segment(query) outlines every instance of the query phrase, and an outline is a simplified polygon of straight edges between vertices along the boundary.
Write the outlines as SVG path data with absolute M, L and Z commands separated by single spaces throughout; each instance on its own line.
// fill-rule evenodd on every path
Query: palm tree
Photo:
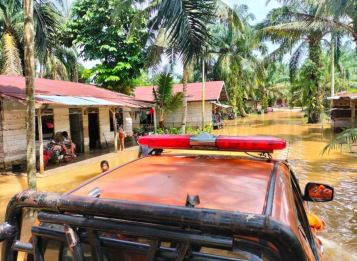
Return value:
M 27 171 L 28 185 L 30 189 L 37 189 L 36 176 L 36 156 L 35 133 L 35 108 L 34 85 L 35 68 L 34 55 L 34 30 L 33 7 L 33 0 L 24 0 L 24 54 L 26 86 L 26 109 L 27 113 L 26 117 L 27 137 Z
M 23 70 L 22 61 L 19 48 L 21 44 L 20 42 L 22 37 L 21 38 L 22 31 L 23 13 L 15 1 L 11 1 L 6 2 L 3 0 L 0 3 L 0 19 L 1 49 L 1 73 L 9 75 L 23 75 Z
M 322 65 L 321 60 L 322 54 L 321 43 L 325 34 L 329 32 L 328 28 L 321 27 L 319 23 L 312 22 L 305 19 L 306 16 L 314 16 L 318 9 L 312 5 L 302 3 L 297 6 L 293 5 L 275 9 L 270 13 L 265 21 L 257 27 L 261 28 L 266 38 L 270 39 L 274 42 L 280 44 L 280 47 L 269 56 L 270 59 L 281 59 L 284 55 L 294 49 L 290 59 L 290 77 L 293 82 L 295 79 L 297 70 L 306 51 L 308 52 L 307 59 L 307 64 L 311 60 L 310 69 L 316 70 L 312 72 L 305 70 L 307 74 L 304 83 L 306 83 L 307 77 L 311 78 L 309 82 L 315 86 L 309 85 L 307 92 L 309 94 L 303 102 L 307 109 L 308 123 L 315 123 L 320 121 L 320 114 L 322 110 L 321 98 L 321 90 L 320 86 L 319 75 Z M 307 86 L 303 84 L 299 87 L 303 88 Z
M 149 26 L 150 32 L 148 41 L 151 45 L 149 48 L 149 66 L 156 65 L 160 60 L 161 54 L 165 51 L 172 58 L 172 54 L 177 55 L 181 60 L 183 64 L 183 103 L 182 126 L 182 133 L 185 133 L 187 113 L 187 84 L 190 77 L 190 68 L 204 56 L 210 42 L 208 27 L 214 21 L 220 19 L 229 22 L 237 28 L 241 27 L 240 19 L 236 13 L 222 1 L 218 0 L 151 0 L 147 1 L 139 0 L 118 0 L 118 9 L 123 9 L 127 5 L 146 3 L 145 7 L 139 15 L 144 15 L 151 18 L 149 22 Z M 157 41 L 161 37 L 165 38 Z M 135 22 L 132 27 L 135 28 Z
M 173 76 L 169 73 L 161 73 L 158 78 L 157 83 L 157 89 L 153 88 L 154 99 L 157 109 L 159 113 L 159 124 L 160 128 L 164 128 L 165 115 L 169 112 L 173 112 L 182 106 L 183 94 L 184 93 L 180 92 L 173 94 Z
M 2 61 L 1 62 L 1 73 L 13 75 L 23 75 L 24 58 L 23 54 L 24 44 L 22 35 L 24 29 L 23 25 L 24 19 L 24 14 L 23 10 L 24 6 L 23 2 L 19 0 L 0 0 L 0 29 L 1 45 L 0 49 Z M 56 44 L 56 39 L 58 34 L 59 22 L 59 16 L 57 11 L 52 3 L 48 1 L 42 1 L 38 0 L 33 2 L 34 8 L 34 21 L 36 56 L 39 61 L 43 63 L 46 56 L 49 54 Z
M 211 49 L 209 51 L 216 61 L 214 68 L 219 79 L 224 79 L 224 80 L 227 87 L 231 105 L 238 109 L 241 116 L 245 118 L 246 114 L 244 108 L 244 98 L 254 95 L 254 91 L 258 86 L 257 72 L 261 72 L 264 68 L 254 52 L 259 51 L 264 53 L 265 49 L 265 45 L 260 42 L 255 32 L 253 27 L 249 25 L 249 20 L 251 19 L 252 15 L 247 12 L 247 7 L 243 5 L 236 7 L 235 11 L 241 21 L 242 25 L 239 31 L 235 30 L 230 24 L 217 26 L 212 28 L 213 42 Z

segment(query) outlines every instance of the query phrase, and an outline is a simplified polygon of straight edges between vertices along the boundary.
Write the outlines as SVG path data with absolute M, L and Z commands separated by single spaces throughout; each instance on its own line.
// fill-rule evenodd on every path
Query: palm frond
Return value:
M 207 25 L 212 22 L 215 9 L 215 1 L 211 0 L 162 0 L 156 18 L 156 24 L 161 24 L 161 27 L 167 28 L 168 32 L 168 40 L 171 46 L 175 46 L 182 56 L 183 63 L 186 65 L 192 61 L 200 57 L 208 44 L 209 38 Z
M 34 5 L 35 34 L 35 43 L 37 55 L 43 60 L 51 51 L 56 45 L 57 37 L 59 31 L 60 25 L 61 17 L 58 11 L 55 6 L 51 3 L 47 2 L 35 2 Z
M 300 64 L 302 58 L 304 54 L 304 50 L 306 46 L 305 42 L 302 42 L 297 48 L 290 58 L 289 67 L 289 71 L 290 79 L 293 81 L 295 79 L 296 73 Z
M 344 145 L 351 145 L 355 143 L 357 143 L 357 128 L 349 128 L 351 129 L 347 129 L 340 133 L 336 135 L 336 136 L 329 144 L 325 146 L 322 152 L 322 154 L 328 153 L 332 150 L 339 148 L 340 148 Z

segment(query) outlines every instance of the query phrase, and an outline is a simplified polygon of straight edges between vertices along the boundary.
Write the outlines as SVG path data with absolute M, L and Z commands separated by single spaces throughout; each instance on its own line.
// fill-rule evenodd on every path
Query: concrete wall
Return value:
M 84 152 L 88 152 L 89 150 L 89 138 L 88 121 L 88 114 L 83 112 L 86 111 L 83 109 L 82 117 L 83 125 L 83 134 L 84 140 L 83 138 L 84 146 Z
M 103 108 L 99 108 L 99 119 L 100 135 L 100 139 L 102 146 L 102 148 L 106 148 L 107 144 L 113 144 L 114 142 L 114 131 L 110 131 L 110 112 L 109 114 L 110 109 L 107 107 L 101 107 Z
M 53 108 L 54 120 L 54 129 L 55 133 L 60 132 L 67 131 L 67 132 L 70 136 L 70 130 L 69 113 L 69 109 L 68 107 L 66 108 Z
M 126 135 L 131 136 L 133 133 L 133 121 L 131 115 L 131 110 L 127 108 L 123 108 L 123 127 L 126 134 Z
M 139 128 L 140 126 L 140 111 L 138 110 L 132 110 L 131 114 L 132 116 L 132 124 L 133 128 Z
M 187 126 L 194 127 L 201 127 L 202 123 L 202 103 L 200 102 L 188 102 L 187 124 Z M 165 126 L 170 127 L 181 127 L 182 115 L 183 111 L 181 107 L 177 111 L 167 114 L 165 121 Z M 210 102 L 206 102 L 205 105 L 205 121 L 206 125 L 211 124 L 212 122 L 212 105 Z M 157 120 L 159 120 L 159 117 L 157 117 Z

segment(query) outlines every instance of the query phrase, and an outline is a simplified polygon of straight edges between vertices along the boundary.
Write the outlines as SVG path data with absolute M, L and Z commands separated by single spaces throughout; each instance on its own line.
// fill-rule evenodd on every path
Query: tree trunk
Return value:
M 245 111 L 244 106 L 243 91 L 241 86 L 237 86 L 236 88 L 238 88 L 237 91 L 237 106 L 241 117 L 246 117 L 247 115 L 247 113 Z
M 78 82 L 79 78 L 78 65 L 79 64 L 76 64 L 74 70 L 73 69 L 72 81 L 74 82 Z
M 319 71 L 320 70 L 322 65 L 321 62 L 321 58 L 322 54 L 321 45 L 322 34 L 320 33 L 316 33 L 309 35 L 308 40 L 309 38 L 309 58 L 312 62 L 316 64 L 316 65 Z M 315 97 L 315 103 L 313 107 L 314 108 L 309 115 L 308 119 L 308 123 L 316 123 L 320 122 L 321 104 L 321 89 L 319 83 L 319 73 L 320 72 L 316 71 L 311 80 L 315 82 L 315 93 L 311 93 L 313 94 L 311 95 Z
M 35 108 L 34 85 L 34 75 L 35 71 L 34 54 L 34 34 L 33 11 L 33 0 L 24 0 L 24 46 L 25 68 L 26 90 L 26 117 L 27 139 L 27 167 L 28 187 L 31 189 L 37 189 L 36 176 L 36 157 L 35 134 Z
M 182 120 L 181 133 L 184 134 L 186 133 L 186 129 L 187 113 L 187 87 L 189 75 L 188 65 L 184 65 L 183 72 L 183 91 L 182 89 L 183 95 L 183 104 L 182 109 L 183 111 L 182 116 Z
M 7 75 L 22 76 L 23 74 L 21 60 L 18 47 L 16 41 L 15 36 L 11 33 L 5 32 L 1 38 L 3 62 L 1 71 L 1 74 Z
M 164 130 L 165 126 L 164 128 L 164 120 L 165 116 L 163 110 L 162 112 L 162 108 L 159 113 L 160 115 L 159 123 L 159 127 Z

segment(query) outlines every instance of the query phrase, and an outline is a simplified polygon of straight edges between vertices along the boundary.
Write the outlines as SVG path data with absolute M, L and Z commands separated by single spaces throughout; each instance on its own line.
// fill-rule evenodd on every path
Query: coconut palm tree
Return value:
M 212 22 L 220 20 L 228 21 L 237 28 L 241 28 L 241 21 L 235 12 L 222 1 L 218 0 L 151 0 L 147 1 L 139 0 L 118 0 L 118 8 L 121 9 L 128 5 L 146 3 L 140 16 L 145 15 L 150 18 L 148 26 L 150 31 L 148 42 L 152 44 L 149 48 L 149 63 L 151 66 L 160 62 L 160 56 L 165 50 L 170 58 L 174 53 L 183 62 L 183 97 L 182 133 L 185 133 L 187 113 L 187 85 L 189 78 L 192 65 L 203 57 L 208 47 L 210 38 L 209 35 L 208 27 Z M 161 37 L 164 37 L 163 41 L 156 41 Z M 160 44 L 157 42 L 162 42 L 165 44 Z M 133 28 L 136 28 L 134 22 Z
M 314 123 L 319 122 L 322 109 L 322 95 L 320 86 L 319 75 L 322 65 L 321 61 L 322 53 L 321 44 L 323 40 L 323 36 L 329 32 L 329 29 L 320 26 L 321 24 L 310 21 L 306 21 L 305 16 L 314 16 L 317 12 L 316 6 L 302 3 L 296 6 L 294 5 L 286 6 L 272 10 L 264 22 L 257 27 L 261 28 L 266 38 L 271 40 L 276 43 L 280 44 L 279 48 L 269 55 L 269 59 L 281 59 L 284 55 L 294 49 L 290 59 L 290 75 L 292 82 L 295 79 L 297 70 L 301 63 L 302 58 L 307 57 L 307 63 L 311 62 L 313 65 L 309 63 L 310 69 L 316 70 L 312 72 L 305 70 L 309 75 L 304 78 L 311 77 L 309 83 L 316 85 L 308 87 L 304 83 L 300 88 L 308 88 L 309 95 L 305 97 L 308 99 L 303 101 L 303 105 L 307 107 L 308 123 Z M 307 52 L 307 56 L 303 55 Z
M 27 171 L 28 187 L 31 189 L 36 189 L 37 185 L 36 180 L 36 156 L 35 133 L 35 101 L 34 78 L 35 74 L 34 49 L 34 30 L 33 7 L 33 0 L 24 0 L 24 36 L 23 34 L 24 42 L 24 63 L 26 83 L 26 109 L 27 145 Z
M 241 116 L 245 118 L 246 114 L 244 108 L 244 98 L 253 96 L 258 84 L 257 72 L 262 72 L 264 69 L 263 65 L 257 57 L 255 52 L 259 51 L 263 53 L 266 51 L 265 45 L 260 41 L 253 27 L 248 24 L 252 16 L 248 11 L 246 6 L 242 5 L 235 8 L 234 10 L 239 17 L 242 25 L 239 31 L 235 30 L 230 24 L 216 26 L 212 28 L 213 42 L 211 49 L 209 51 L 216 61 L 214 68 L 218 77 L 224 80 L 227 87 L 231 105 L 238 109 Z
M 157 83 L 157 89 L 153 88 L 154 99 L 157 109 L 159 113 L 159 124 L 160 128 L 164 128 L 164 123 L 167 112 L 173 112 L 182 106 L 183 95 L 182 91 L 175 94 L 173 92 L 173 76 L 169 73 L 161 73 L 158 78 Z
M 1 45 L 0 49 L 1 55 L 1 73 L 15 75 L 23 75 L 24 58 L 23 54 L 24 44 L 22 35 L 24 30 L 23 23 L 24 21 L 23 2 L 19 0 L 0 0 L 0 29 Z M 35 51 L 37 59 L 43 62 L 45 57 L 49 54 L 56 44 L 56 38 L 58 34 L 59 22 L 59 16 L 57 11 L 52 3 L 48 1 L 34 1 L 34 19 L 35 41 Z

